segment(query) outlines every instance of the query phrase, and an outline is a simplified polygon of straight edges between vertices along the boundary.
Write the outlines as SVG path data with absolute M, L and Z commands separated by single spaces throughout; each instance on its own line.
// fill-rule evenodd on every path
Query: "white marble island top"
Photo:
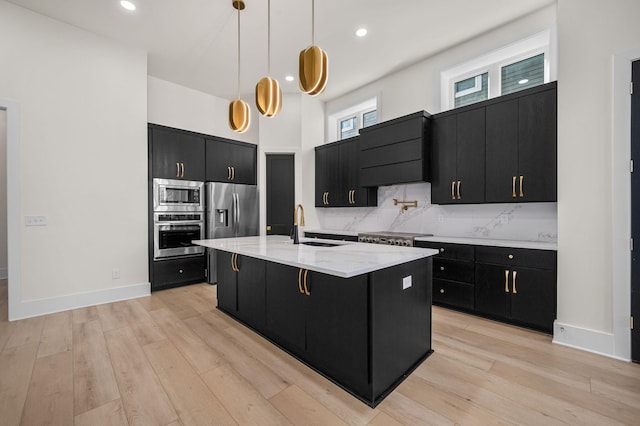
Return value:
M 382 245 L 306 238 L 301 238 L 298 245 L 293 244 L 288 236 L 262 236 L 199 240 L 192 241 L 196 244 L 215 249 L 244 255 L 273 262 L 306 269 L 331 275 L 348 278 L 435 255 L 439 251 L 431 249 Z M 333 243 L 337 245 L 332 247 L 321 247 L 302 244 L 304 241 Z

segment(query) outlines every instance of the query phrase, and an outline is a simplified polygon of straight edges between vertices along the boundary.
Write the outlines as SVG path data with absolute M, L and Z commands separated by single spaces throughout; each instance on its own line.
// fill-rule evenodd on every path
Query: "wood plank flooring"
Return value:
M 511 425 L 640 425 L 640 366 L 552 344 L 550 336 L 435 307 L 433 315 L 433 354 L 380 405 L 373 410 L 257 335 L 215 309 L 217 287 L 201 284 L 163 291 L 141 298 L 12 322 L 7 321 L 7 282 L 0 280 L 0 425 L 190 425 L 194 424 L 395 425 Z

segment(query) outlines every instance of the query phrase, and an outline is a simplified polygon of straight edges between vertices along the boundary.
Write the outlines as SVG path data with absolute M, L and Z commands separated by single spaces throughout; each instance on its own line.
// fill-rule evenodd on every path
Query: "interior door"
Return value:
M 632 237 L 634 241 L 634 250 L 632 251 L 631 282 L 631 314 L 635 321 L 634 327 L 631 331 L 631 336 L 632 350 L 631 357 L 633 361 L 640 362 L 640 171 L 634 171 L 631 176 L 632 230 Z M 633 168 L 637 170 L 640 166 L 640 61 L 635 61 L 632 65 L 632 79 L 634 86 L 631 102 L 631 157 L 637 165 Z
M 266 207 L 267 235 L 290 235 L 293 224 L 293 219 L 295 196 L 294 154 L 266 154 Z

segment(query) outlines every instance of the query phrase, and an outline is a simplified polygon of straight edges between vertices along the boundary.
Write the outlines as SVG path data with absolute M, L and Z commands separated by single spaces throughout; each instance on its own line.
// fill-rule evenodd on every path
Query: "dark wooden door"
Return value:
M 457 115 L 456 132 L 456 187 L 457 196 L 455 202 L 462 203 L 484 203 L 485 197 L 485 108 L 477 108 Z
M 237 263 L 238 268 L 237 277 L 237 316 L 248 325 L 260 331 L 264 331 L 265 321 L 265 293 L 266 261 L 246 256 L 238 256 Z
M 640 362 L 640 171 L 636 171 L 640 166 L 640 61 L 635 61 L 632 65 L 632 79 L 634 87 L 631 103 L 631 157 L 636 164 L 634 171 L 631 176 L 632 228 L 632 236 L 634 243 L 634 249 L 632 253 L 631 280 L 631 314 L 634 319 L 634 326 L 631 332 L 631 342 L 632 346 L 631 355 L 632 360 L 636 362 Z
M 231 182 L 231 173 L 230 169 L 232 161 L 232 153 L 230 149 L 228 149 L 228 144 L 223 141 L 215 139 L 206 139 L 206 180 L 216 182 Z
M 327 150 L 327 160 L 325 168 L 327 182 L 328 184 L 328 194 L 327 198 L 329 206 L 336 207 L 346 205 L 346 198 L 344 195 L 346 191 L 344 187 L 345 182 L 341 179 L 344 177 L 341 172 L 340 153 L 340 145 L 331 145 Z
M 456 115 L 447 115 L 449 116 L 439 117 L 434 119 L 432 125 L 432 163 L 431 196 L 433 204 L 447 204 L 453 202 L 451 186 L 456 179 Z
M 295 175 L 294 164 L 295 158 L 293 154 L 266 154 L 266 207 L 267 235 L 289 235 L 293 226 L 293 218 L 295 198 Z
M 368 367 L 366 362 L 368 350 L 368 312 L 367 275 L 347 279 L 309 271 L 307 284 L 310 294 L 307 305 L 307 356 L 319 368 L 348 386 L 355 387 L 360 383 L 367 383 Z
M 555 318 L 556 296 L 555 276 L 553 270 L 547 270 L 517 267 L 511 270 L 511 319 L 548 332 L 552 331 Z
M 305 350 L 305 305 L 308 296 L 300 292 L 298 282 L 300 268 L 268 262 L 266 266 L 266 280 L 269 284 L 266 290 L 266 334 L 273 337 L 287 349 L 297 354 L 303 354 Z
M 204 138 L 179 131 L 169 129 L 157 128 L 151 128 L 152 136 L 152 176 L 159 178 L 204 181 L 205 177 L 205 163 L 204 159 L 205 151 L 205 143 Z
M 326 148 L 317 148 L 315 151 L 315 207 L 325 207 L 326 203 L 326 193 L 328 190 L 328 183 L 326 170 L 327 166 L 327 162 L 328 152 Z
M 229 143 L 229 148 L 231 151 L 231 162 L 230 166 L 233 167 L 233 183 L 256 185 L 257 180 L 256 172 L 257 168 L 257 145 L 246 145 L 238 143 L 234 144 Z
M 339 150 L 338 155 L 340 175 L 338 184 L 340 191 L 339 195 L 340 199 L 340 205 L 345 206 L 354 206 L 351 199 L 352 192 L 358 188 L 359 174 L 359 163 L 357 160 L 357 156 L 359 149 L 358 145 L 356 141 L 349 141 L 340 144 L 338 150 Z
M 486 107 L 486 172 L 485 192 L 486 202 L 519 202 L 517 189 L 518 179 L 518 99 L 508 101 L 495 104 Z
M 237 277 L 232 268 L 232 253 L 216 250 L 217 270 L 217 294 L 218 308 L 235 315 L 237 311 Z
M 495 317 L 507 319 L 510 318 L 511 310 L 511 271 L 507 266 L 476 263 L 476 281 L 475 285 L 476 289 L 475 307 L 478 312 Z
M 557 110 L 556 89 L 539 92 L 519 98 L 518 139 L 519 143 L 518 154 L 518 195 L 520 201 L 540 202 L 557 200 Z M 520 191 L 520 180 L 522 176 L 522 195 Z

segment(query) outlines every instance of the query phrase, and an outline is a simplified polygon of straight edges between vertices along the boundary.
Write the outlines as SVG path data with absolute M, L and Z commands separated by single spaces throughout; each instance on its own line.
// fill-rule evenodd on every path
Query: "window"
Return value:
M 378 116 L 377 98 L 372 98 L 334 113 L 327 114 L 327 128 L 328 142 L 350 138 L 358 135 L 360 129 L 376 124 Z
M 441 111 L 468 105 L 488 99 L 543 84 L 555 79 L 555 70 L 550 61 L 552 48 L 551 43 L 551 31 L 547 30 L 528 38 L 517 42 L 442 72 L 441 77 Z

